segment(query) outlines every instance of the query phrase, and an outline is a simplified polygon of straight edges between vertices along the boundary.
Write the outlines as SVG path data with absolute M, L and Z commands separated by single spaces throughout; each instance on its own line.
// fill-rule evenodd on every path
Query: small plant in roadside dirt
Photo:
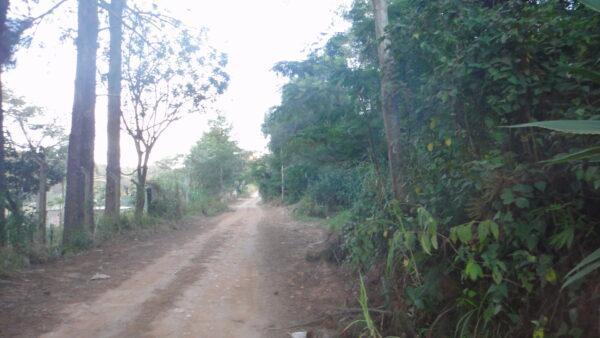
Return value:
M 344 210 L 339 212 L 332 217 L 328 219 L 326 223 L 330 231 L 337 233 L 341 233 L 343 227 L 350 222 L 353 215 L 351 211 L 352 210 Z
M 104 240 L 110 238 L 119 233 L 130 228 L 131 226 L 129 219 L 126 215 L 121 214 L 117 217 L 112 217 L 104 215 L 98 219 L 96 226 L 95 239 L 100 240 Z
M 17 253 L 16 251 L 11 248 L 0 248 L 0 276 L 7 276 L 29 265 L 29 261 L 27 257 L 22 254 Z
M 188 203 L 186 207 L 186 213 L 193 214 L 201 214 L 208 217 L 215 216 L 219 214 L 228 210 L 229 208 L 227 204 L 214 197 L 210 197 L 203 195 L 198 196 Z
M 359 296 L 358 300 L 362 313 L 362 319 L 359 319 L 352 322 L 344 329 L 344 332 L 349 330 L 352 327 L 356 325 L 362 325 L 363 327 L 359 334 L 359 337 L 382 338 L 371 316 L 369 307 L 368 306 L 368 297 L 364 282 L 362 273 L 359 278 Z
M 319 204 L 309 197 L 305 195 L 298 203 L 294 205 L 293 210 L 293 214 L 297 217 L 308 217 L 323 218 L 327 216 L 327 209 Z
M 79 252 L 84 251 L 92 247 L 94 243 L 92 236 L 86 231 L 75 232 L 75 233 L 71 234 L 71 238 L 70 245 L 66 246 L 63 246 L 63 254 L 66 255 L 74 254 Z

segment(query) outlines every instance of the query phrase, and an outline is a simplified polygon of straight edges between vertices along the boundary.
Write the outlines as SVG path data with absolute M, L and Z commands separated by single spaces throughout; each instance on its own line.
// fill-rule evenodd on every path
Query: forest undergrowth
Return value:
M 386 34 L 396 66 L 393 80 L 398 88 L 398 116 L 401 126 L 401 139 L 391 147 L 403 155 L 399 170 L 402 198 L 394 198 L 389 177 L 388 152 L 381 112 L 380 80 L 372 9 L 368 1 L 356 0 L 345 15 L 351 26 L 348 31 L 335 35 L 303 61 L 281 62 L 274 69 L 289 80 L 282 90 L 282 101 L 266 117 L 262 129 L 269 138 L 271 154 L 254 163 L 252 169 L 263 197 L 297 204 L 299 213 L 326 218 L 341 238 L 345 262 L 364 274 L 370 308 L 384 308 L 384 312 L 364 313 L 365 336 L 482 337 L 587 337 L 600 335 L 599 223 L 600 175 L 597 164 L 599 83 L 600 14 L 576 1 L 391 0 Z M 517 124 L 568 119 L 569 126 L 528 125 L 521 128 L 506 128 Z

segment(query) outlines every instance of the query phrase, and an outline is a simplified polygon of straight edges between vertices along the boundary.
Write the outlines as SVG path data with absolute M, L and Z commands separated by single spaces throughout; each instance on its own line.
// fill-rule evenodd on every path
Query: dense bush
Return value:
M 560 290 L 566 273 L 600 245 L 599 225 L 600 174 L 596 162 L 582 161 L 556 165 L 542 162 L 558 154 L 578 150 L 597 143 L 598 138 L 527 129 L 507 129 L 503 126 L 539 120 L 568 119 L 597 119 L 600 87 L 585 70 L 598 70 L 600 15 L 572 1 L 510 1 L 427 0 L 391 1 L 389 34 L 392 53 L 398 65 L 396 80 L 401 89 L 399 114 L 404 132 L 398 146 L 403 148 L 402 180 L 405 196 L 400 202 L 390 199 L 383 131 L 379 119 L 379 93 L 373 22 L 368 1 L 356 0 L 346 15 L 352 25 L 348 32 L 331 38 L 323 49 L 314 52 L 307 60 L 280 64 L 276 69 L 291 78 L 282 91 L 282 103 L 266 117 L 264 130 L 271 138 L 271 155 L 264 160 L 268 191 L 277 191 L 281 165 L 303 169 L 293 176 L 306 178 L 303 185 L 288 187 L 288 195 L 305 196 L 304 205 L 312 203 L 334 209 L 350 208 L 351 216 L 344 214 L 345 225 L 340 226 L 348 259 L 356 267 L 384 278 L 380 290 L 386 305 L 393 314 L 383 319 L 390 334 L 403 332 L 435 336 L 556 336 L 583 337 L 598 334 L 598 273 Z M 347 176 L 353 166 L 361 168 L 355 176 Z
M 235 141 L 231 139 L 231 127 L 222 115 L 217 118 L 209 122 L 210 126 L 210 130 L 202 135 L 201 139 L 192 148 L 185 161 L 185 168 L 189 179 L 189 183 L 193 189 L 217 196 L 221 196 L 232 192 L 241 193 L 245 184 L 243 176 L 246 158 L 247 154 L 239 147 Z
M 180 184 L 170 185 L 165 182 L 157 182 L 151 181 L 148 185 L 151 191 L 151 200 L 148 206 L 148 214 L 155 217 L 159 217 L 172 220 L 180 219 L 183 215 L 185 206 L 184 195 L 183 197 L 182 188 L 178 185 Z
M 323 206 L 329 211 L 335 211 L 341 208 L 350 208 L 358 193 L 359 185 L 355 184 L 360 178 L 360 168 L 352 168 L 348 169 L 342 168 L 330 167 L 321 169 L 315 181 L 309 187 L 307 191 L 307 196 L 318 204 Z

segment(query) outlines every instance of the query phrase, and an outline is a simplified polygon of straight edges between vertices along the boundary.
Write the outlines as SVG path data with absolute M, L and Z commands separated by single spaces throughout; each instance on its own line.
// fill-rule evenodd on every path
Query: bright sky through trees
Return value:
M 187 25 L 196 28 L 204 26 L 209 29 L 208 38 L 211 45 L 228 54 L 229 62 L 227 70 L 231 78 L 230 87 L 215 105 L 215 109 L 221 110 L 233 124 L 233 136 L 244 149 L 263 151 L 267 143 L 260 131 L 260 126 L 268 109 L 279 102 L 279 87 L 284 82 L 269 70 L 275 63 L 282 60 L 298 60 L 303 58 L 313 43 L 324 41 L 331 33 L 344 30 L 346 26 L 338 13 L 350 0 L 279 0 L 243 1 L 211 1 L 163 0 L 162 6 Z M 73 4 L 58 11 L 55 16 L 43 24 L 37 33 L 37 38 L 30 49 L 20 51 L 17 56 L 17 67 L 6 74 L 6 86 L 32 103 L 44 107 L 66 125 L 71 111 L 75 65 L 75 49 L 72 40 L 59 41 L 60 27 L 75 26 L 75 17 L 66 12 L 75 8 Z M 207 128 L 206 121 L 215 115 L 209 114 L 202 116 L 196 114 L 187 117 L 172 127 L 158 144 L 151 161 L 187 152 Z M 96 163 L 106 163 L 106 89 L 104 85 L 99 85 L 96 118 Z M 129 139 L 122 137 L 122 162 L 125 167 L 135 165 L 135 151 Z M 106 66 L 100 67 L 104 73 Z M 43 42 L 43 48 L 38 47 Z

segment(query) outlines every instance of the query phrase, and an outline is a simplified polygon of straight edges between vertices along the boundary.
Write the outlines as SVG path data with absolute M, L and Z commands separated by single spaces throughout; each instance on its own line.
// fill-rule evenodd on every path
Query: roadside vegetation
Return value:
M 349 30 L 332 36 L 303 60 L 278 62 L 272 70 L 288 81 L 281 89 L 281 102 L 266 114 L 262 131 L 269 140 L 269 153 L 257 158 L 232 141 L 230 124 L 219 115 L 188 154 L 153 163 L 153 152 L 165 132 L 187 115 L 214 111 L 213 103 L 228 87 L 227 56 L 209 46 L 203 33 L 185 26 L 153 1 L 118 0 L 36 1 L 0 0 L 0 75 L 18 63 L 16 51 L 30 47 L 47 19 L 62 13 L 58 23 L 76 21 L 77 27 L 60 27 L 77 47 L 76 75 L 69 132 L 40 108 L 11 92 L 11 83 L 0 83 L 0 275 L 37 261 L 79 251 L 126 232 L 150 229 L 166 222 L 179 220 L 188 213 L 218 214 L 253 181 L 264 200 L 293 205 L 298 217 L 324 218 L 332 232 L 336 260 L 355 269 L 360 316 L 347 329 L 347 333 L 375 337 L 600 337 L 600 145 L 600 59 L 600 0 L 354 0 L 344 14 Z M 94 164 L 97 96 L 107 95 L 107 168 Z M 131 173 L 121 165 L 120 132 L 135 146 L 137 162 Z M 55 220 L 49 221 L 48 209 L 59 212 Z
M 170 227 L 186 216 L 202 215 L 210 217 L 228 210 L 228 204 L 238 196 L 245 193 L 246 179 L 244 169 L 248 154 L 240 149 L 230 138 L 228 123 L 220 117 L 211 123 L 211 127 L 192 149 L 189 154 L 158 161 L 150 168 L 148 181 L 144 199 L 148 204 L 141 217 L 136 216 L 134 208 L 136 193 L 134 183 L 125 184 L 124 194 L 122 198 L 123 209 L 117 219 L 104 216 L 101 209 L 96 211 L 97 217 L 92 235 L 75 239 L 70 246 L 63 245 L 62 238 L 63 229 L 60 224 L 48 223 L 45 237 L 41 239 L 37 204 L 38 191 L 34 188 L 39 184 L 35 167 L 13 165 L 21 170 L 29 170 L 27 185 L 20 186 L 22 193 L 18 195 L 20 206 L 18 218 L 9 213 L 9 242 L 0 252 L 0 275 L 10 273 L 34 263 L 40 263 L 65 254 L 72 254 L 100 244 L 105 241 L 132 234 L 156 231 Z M 52 163 L 48 184 L 59 190 L 48 193 L 50 197 L 59 199 L 56 203 L 51 203 L 52 212 L 59 212 L 52 220 L 60 222 L 60 207 L 60 196 L 61 182 L 64 178 L 64 159 Z M 222 180 L 206 176 L 205 172 L 218 173 L 222 170 L 228 173 Z M 104 194 L 103 189 L 96 189 L 96 205 L 102 205 Z M 27 152 L 16 152 L 20 158 L 29 156 Z M 202 170 L 191 163 L 202 163 Z M 131 176 L 123 178 L 134 180 Z M 15 183 L 15 190 L 20 187 Z
M 599 317 L 600 177 L 597 162 L 598 129 L 600 12 L 597 1 L 586 1 L 590 8 L 577 1 L 496 1 L 412 0 L 375 1 L 356 0 L 344 15 L 351 25 L 348 31 L 336 35 L 302 61 L 281 62 L 273 69 L 289 80 L 282 90 L 281 103 L 267 114 L 262 130 L 269 139 L 269 154 L 252 163 L 251 171 L 263 198 L 297 205 L 296 210 L 312 217 L 328 217 L 332 229 L 341 237 L 345 262 L 364 274 L 360 279 L 360 304 L 365 316 L 352 327 L 364 325 L 364 336 L 453 337 L 588 337 L 600 334 Z M 375 30 L 382 12 L 389 23 L 383 32 Z M 372 4 L 386 8 L 374 14 Z M 392 107 L 392 119 L 384 114 Z
M 60 24 L 61 29 L 76 33 L 55 38 L 76 41 L 77 60 L 73 111 L 69 133 L 42 108 L 30 104 L 10 91 L 10 83 L 0 86 L 0 276 L 35 262 L 41 262 L 53 257 L 76 252 L 126 232 L 145 231 L 194 213 L 213 216 L 227 209 L 227 202 L 242 192 L 245 185 L 244 168 L 249 154 L 241 150 L 231 138 L 229 123 L 221 115 L 210 123 L 209 129 L 204 135 L 198 134 L 199 141 L 188 154 L 152 163 L 152 152 L 164 132 L 188 114 L 212 112 L 211 104 L 228 86 L 228 76 L 224 71 L 227 61 L 226 56 L 208 45 L 203 32 L 186 27 L 153 2 L 116 0 L 108 2 L 92 0 L 44 2 L 16 1 L 0 1 L 0 71 L 10 70 L 18 61 L 15 52 L 41 42 L 35 34 L 51 16 L 76 16 L 77 27 Z M 108 91 L 108 150 L 106 167 L 94 164 L 95 116 L 96 98 L 105 87 Z M 121 166 L 120 137 L 122 131 L 136 147 L 138 164 L 132 171 Z

